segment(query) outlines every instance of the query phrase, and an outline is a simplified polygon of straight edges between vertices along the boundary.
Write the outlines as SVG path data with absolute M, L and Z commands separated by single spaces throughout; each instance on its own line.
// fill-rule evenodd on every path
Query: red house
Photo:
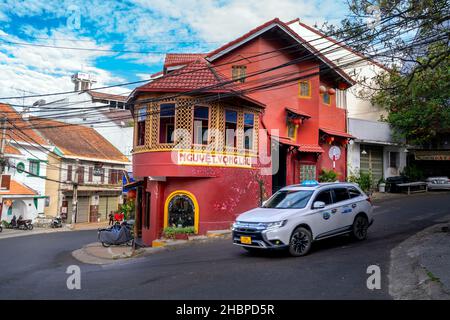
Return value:
M 149 244 L 160 236 L 165 226 L 194 227 L 196 233 L 203 234 L 209 230 L 228 229 L 238 214 L 258 205 L 275 191 L 283 186 L 317 178 L 322 169 L 334 169 L 340 180 L 346 179 L 346 145 L 350 135 L 346 133 L 346 110 L 337 107 L 336 96 L 353 84 L 353 80 L 292 30 L 287 23 L 274 19 L 207 54 L 167 54 L 162 74 L 154 77 L 152 81 L 134 90 L 129 99 L 134 106 L 135 124 L 135 144 L 133 152 L 133 173 L 137 183 L 137 223 L 144 243 Z

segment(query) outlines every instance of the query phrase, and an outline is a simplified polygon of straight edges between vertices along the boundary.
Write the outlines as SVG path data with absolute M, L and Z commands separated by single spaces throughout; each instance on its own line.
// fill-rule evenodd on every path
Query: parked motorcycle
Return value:
M 60 217 L 56 217 L 52 219 L 51 224 L 50 223 L 51 228 L 62 228 L 62 218 Z
M 26 220 L 21 217 L 23 216 L 19 216 L 19 218 L 17 220 L 17 228 L 23 230 L 33 230 L 33 226 L 32 221 L 31 219 L 26 219 Z
M 98 229 L 98 239 L 104 247 L 108 247 L 112 245 L 118 245 L 125 244 L 129 246 L 133 245 L 134 238 L 133 238 L 130 225 L 125 222 L 120 224 L 116 224 L 111 227 L 102 229 Z

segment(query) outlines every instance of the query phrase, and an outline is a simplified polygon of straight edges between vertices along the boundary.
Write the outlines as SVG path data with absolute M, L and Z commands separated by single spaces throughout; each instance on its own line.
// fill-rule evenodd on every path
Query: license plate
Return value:
M 251 237 L 245 236 L 241 236 L 240 239 L 241 243 L 244 244 L 252 244 L 252 240 Z

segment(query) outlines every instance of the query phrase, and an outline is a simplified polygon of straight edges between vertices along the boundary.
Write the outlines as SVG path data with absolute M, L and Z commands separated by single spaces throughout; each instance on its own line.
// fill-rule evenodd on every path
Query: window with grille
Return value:
M 302 182 L 306 180 L 316 180 L 316 165 L 305 164 L 301 164 L 300 167 L 300 182 Z
M 142 107 L 144 108 L 139 109 L 138 113 L 137 126 L 137 145 L 145 145 L 145 125 L 146 121 L 147 113 L 146 107 Z
M 244 148 L 247 150 L 251 150 L 253 149 L 254 129 L 254 114 L 250 113 L 244 113 Z
M 299 84 L 299 96 L 302 97 L 307 97 L 307 98 L 311 97 L 311 90 L 310 81 L 300 81 Z
M 38 161 L 33 160 L 29 160 L 29 174 L 32 175 L 39 176 L 40 162 Z
M 234 65 L 236 66 L 232 66 L 232 79 L 235 80 L 239 80 L 239 82 L 243 83 L 245 82 L 246 72 L 246 66 Z
M 160 104 L 159 135 L 159 143 L 173 143 L 173 135 L 175 127 L 175 104 L 171 103 L 166 104 Z
M 398 166 L 398 161 L 399 153 L 397 152 L 389 152 L 389 163 L 391 168 L 397 168 Z

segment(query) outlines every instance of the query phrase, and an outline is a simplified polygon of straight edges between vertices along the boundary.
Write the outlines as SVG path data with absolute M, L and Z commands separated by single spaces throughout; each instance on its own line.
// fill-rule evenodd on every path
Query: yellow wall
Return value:
M 57 216 L 59 212 L 59 183 L 51 180 L 46 180 L 46 196 L 50 196 L 50 202 L 49 207 L 45 207 L 44 210 L 45 215 L 52 216 Z M 60 159 L 50 153 L 48 156 L 47 178 L 58 181 L 60 180 L 60 171 L 61 163 Z

